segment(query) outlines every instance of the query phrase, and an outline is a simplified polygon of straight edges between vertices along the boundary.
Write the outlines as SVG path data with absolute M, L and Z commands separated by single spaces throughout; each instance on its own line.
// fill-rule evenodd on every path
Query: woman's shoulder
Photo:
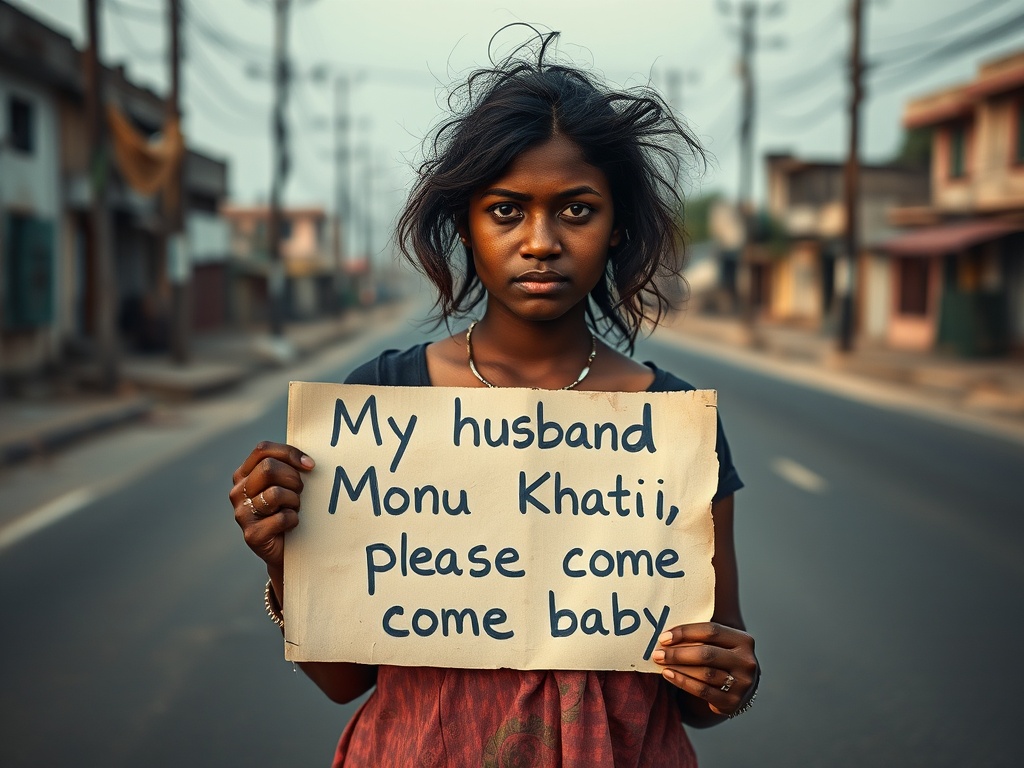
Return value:
M 654 372 L 655 376 L 654 380 L 647 391 L 655 392 L 690 391 L 698 389 L 694 385 L 670 372 L 659 367 L 654 363 L 647 360 L 644 364 Z
M 354 369 L 345 379 L 344 383 L 393 386 L 429 386 L 430 382 L 426 362 L 426 343 L 421 343 L 403 350 L 389 349 Z

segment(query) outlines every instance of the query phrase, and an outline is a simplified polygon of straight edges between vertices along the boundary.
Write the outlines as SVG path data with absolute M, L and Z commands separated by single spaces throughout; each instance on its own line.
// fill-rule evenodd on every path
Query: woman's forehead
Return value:
M 570 139 L 557 134 L 551 138 L 522 152 L 496 177 L 481 188 L 478 193 L 494 187 L 510 187 L 520 191 L 529 191 L 525 188 L 573 188 L 587 186 L 594 188 L 602 197 L 610 194 L 609 183 L 603 171 L 587 161 L 582 148 Z

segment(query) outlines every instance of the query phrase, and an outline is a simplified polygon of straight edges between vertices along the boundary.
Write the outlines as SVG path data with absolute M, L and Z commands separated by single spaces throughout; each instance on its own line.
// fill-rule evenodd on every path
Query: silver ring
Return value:
M 259 499 L 263 505 L 264 511 L 270 510 L 270 505 L 265 498 L 263 492 L 260 492 Z
M 254 518 L 258 519 L 262 519 L 264 516 L 258 513 L 255 507 L 252 499 L 246 496 L 242 504 L 248 508 L 249 508 Z
M 735 677 L 727 672 L 727 677 L 725 683 L 721 686 L 720 690 L 724 692 L 728 692 L 735 681 Z

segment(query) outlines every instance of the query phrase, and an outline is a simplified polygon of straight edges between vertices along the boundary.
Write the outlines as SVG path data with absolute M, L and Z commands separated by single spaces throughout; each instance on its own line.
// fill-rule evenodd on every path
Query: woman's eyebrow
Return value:
M 533 196 L 526 193 L 514 191 L 509 189 L 496 187 L 487 189 L 482 193 L 481 197 L 495 196 L 498 197 L 506 197 L 518 201 L 527 202 L 533 199 Z M 582 185 L 570 188 L 561 192 L 556 195 L 560 198 L 567 198 L 585 194 L 591 194 L 601 198 L 602 196 L 597 190 L 588 185 Z

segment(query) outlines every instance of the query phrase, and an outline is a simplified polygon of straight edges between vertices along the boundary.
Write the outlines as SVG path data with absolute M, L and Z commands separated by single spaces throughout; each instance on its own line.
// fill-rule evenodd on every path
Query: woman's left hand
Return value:
M 751 699 L 759 673 L 752 636 L 743 631 L 714 622 L 679 625 L 666 631 L 659 640 L 659 644 L 651 659 L 663 667 L 662 674 L 673 685 L 705 701 L 713 712 L 725 716 L 732 715 Z

